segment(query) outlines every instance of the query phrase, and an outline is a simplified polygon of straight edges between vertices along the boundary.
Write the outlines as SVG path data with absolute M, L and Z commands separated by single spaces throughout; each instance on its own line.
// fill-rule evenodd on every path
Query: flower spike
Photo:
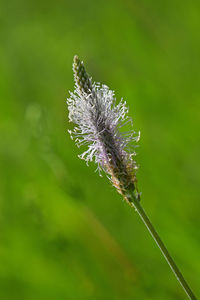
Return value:
M 97 83 L 92 83 L 91 79 L 88 75 L 83 64 L 77 56 L 74 57 L 73 67 L 75 83 L 76 88 L 67 101 L 69 112 L 69 120 L 75 123 L 76 126 L 72 132 L 70 131 L 71 136 L 75 139 L 77 146 L 87 144 L 89 149 L 79 156 L 87 162 L 94 160 L 98 164 L 98 168 L 104 170 L 109 176 L 113 184 L 117 189 L 126 199 L 129 193 L 135 191 L 135 195 L 139 200 L 139 195 L 136 188 L 136 178 L 135 174 L 137 167 L 136 163 L 133 159 L 134 151 L 129 151 L 134 148 L 133 142 L 138 141 L 138 136 L 133 130 L 127 133 L 120 133 L 119 128 L 123 127 L 123 124 L 128 122 L 132 123 L 132 120 L 127 116 L 128 110 L 125 104 L 127 103 L 121 100 L 117 105 L 114 93 L 105 85 L 101 85 Z

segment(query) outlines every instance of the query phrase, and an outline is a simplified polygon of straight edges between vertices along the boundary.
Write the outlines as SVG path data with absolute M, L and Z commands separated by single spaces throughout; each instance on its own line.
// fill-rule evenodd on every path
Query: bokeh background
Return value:
M 17 299 L 26 300 L 78 300 L 95 299 L 99 300 L 144 299 L 161 300 L 186 299 L 185 295 L 156 246 L 135 212 L 128 207 L 104 176 L 100 178 L 93 163 L 90 167 L 76 157 L 81 152 L 70 139 L 67 129 L 71 129 L 67 116 L 66 98 L 73 89 L 72 59 L 76 53 L 83 59 L 89 73 L 95 81 L 104 83 L 116 91 L 116 99 L 124 98 L 128 102 L 135 129 L 141 131 L 140 146 L 137 150 L 137 160 L 140 165 L 138 176 L 139 189 L 142 193 L 142 203 L 177 263 L 196 294 L 200 295 L 200 124 L 200 2 L 187 0 L 150 1 L 126 0 L 79 1 L 13 0 L 0 2 L 0 11 L 0 165 L 0 299 L 5 300 Z

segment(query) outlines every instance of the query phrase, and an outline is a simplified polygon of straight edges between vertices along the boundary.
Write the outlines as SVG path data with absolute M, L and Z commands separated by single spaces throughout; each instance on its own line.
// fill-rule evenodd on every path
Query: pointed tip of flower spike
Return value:
M 80 94 L 90 94 L 92 90 L 92 84 L 91 80 L 88 75 L 86 71 L 83 63 L 79 58 L 77 55 L 75 55 L 73 61 L 73 67 L 74 77 L 75 83 L 77 87 Z
M 78 55 L 75 55 L 73 59 L 73 69 L 74 73 L 77 72 L 78 68 L 80 68 L 81 64 L 81 60 L 79 59 Z

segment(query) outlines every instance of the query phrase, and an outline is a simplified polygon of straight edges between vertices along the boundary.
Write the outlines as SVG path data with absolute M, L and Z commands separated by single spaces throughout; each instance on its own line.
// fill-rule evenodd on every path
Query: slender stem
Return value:
M 154 240 L 160 249 L 167 262 L 174 273 L 178 281 L 179 281 L 183 288 L 189 299 L 193 300 L 197 300 L 197 299 L 190 288 L 171 256 L 168 251 L 151 222 L 145 212 L 140 203 L 136 198 L 134 194 L 132 194 L 128 201 L 131 206 L 135 208 L 143 222 L 152 236 Z

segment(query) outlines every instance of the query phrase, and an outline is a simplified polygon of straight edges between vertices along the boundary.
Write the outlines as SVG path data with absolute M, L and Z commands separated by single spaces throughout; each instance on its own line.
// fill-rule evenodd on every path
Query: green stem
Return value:
M 143 222 L 152 236 L 154 240 L 160 249 L 167 262 L 174 273 L 178 281 L 179 281 L 183 288 L 189 299 L 193 300 L 197 300 L 197 299 L 190 288 L 174 261 L 170 255 L 167 249 L 162 241 L 159 236 L 145 212 L 140 203 L 136 198 L 134 194 L 132 194 L 128 201 L 131 206 L 133 206 L 138 213 Z

